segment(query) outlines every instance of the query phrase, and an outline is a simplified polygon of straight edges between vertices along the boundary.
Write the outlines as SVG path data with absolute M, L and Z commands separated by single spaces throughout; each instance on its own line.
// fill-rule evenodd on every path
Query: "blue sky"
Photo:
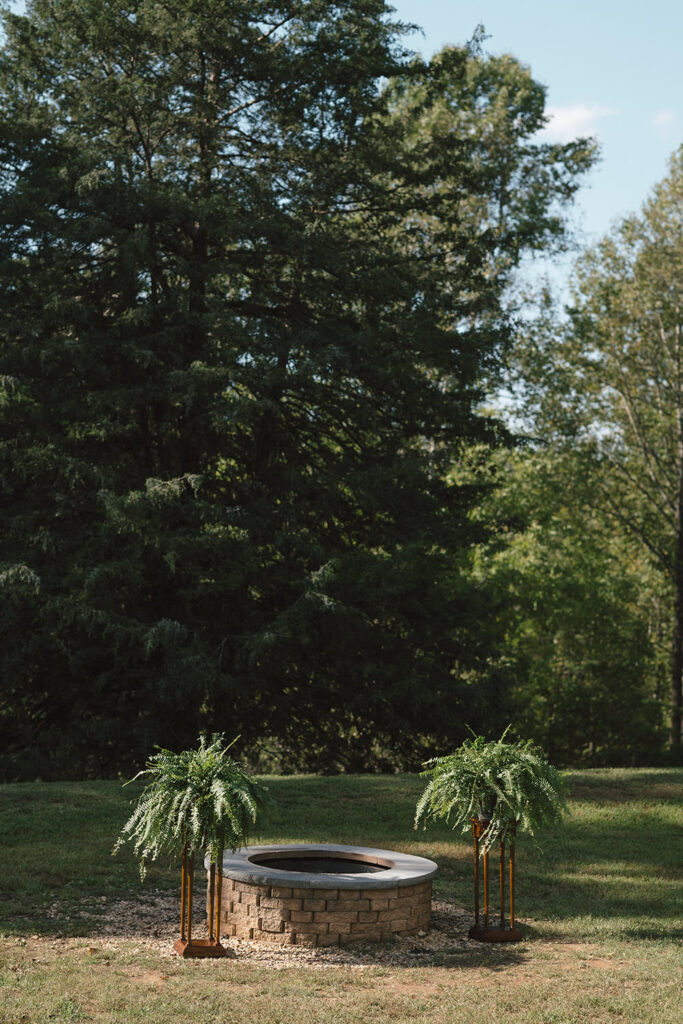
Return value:
M 666 175 L 668 155 L 683 142 L 683 0 L 563 0 L 389 0 L 401 21 L 421 24 L 425 36 L 410 36 L 405 42 L 428 57 L 447 43 L 461 44 L 470 38 L 476 26 L 482 23 L 490 37 L 484 46 L 490 53 L 512 53 L 530 68 L 535 79 L 547 86 L 547 105 L 552 117 L 548 137 L 564 140 L 579 135 L 595 135 L 601 144 L 601 160 L 578 199 L 575 220 L 587 243 L 603 234 L 614 219 L 638 210 L 654 184 Z

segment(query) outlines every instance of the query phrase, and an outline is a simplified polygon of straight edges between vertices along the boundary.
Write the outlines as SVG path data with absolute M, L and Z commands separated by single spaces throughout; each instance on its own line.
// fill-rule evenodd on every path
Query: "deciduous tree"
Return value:
M 683 152 L 681 148 L 671 159 L 669 173 L 655 189 L 639 214 L 626 218 L 577 263 L 573 300 L 566 323 L 558 324 L 552 315 L 521 350 L 523 370 L 537 401 L 536 432 L 560 450 L 571 451 L 581 467 L 576 479 L 576 492 L 639 543 L 660 576 L 660 590 L 670 601 L 671 671 L 669 716 L 671 748 L 679 755 L 681 739 L 681 683 L 683 669 Z

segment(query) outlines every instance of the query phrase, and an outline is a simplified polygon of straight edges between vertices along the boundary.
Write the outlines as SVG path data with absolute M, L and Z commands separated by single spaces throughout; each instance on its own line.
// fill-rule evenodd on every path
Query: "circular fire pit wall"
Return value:
M 438 867 L 430 860 L 385 850 L 334 845 L 251 846 L 225 856 L 222 864 L 221 931 L 224 936 L 286 944 L 313 946 L 341 945 L 357 941 L 379 941 L 416 933 L 429 927 L 432 881 Z

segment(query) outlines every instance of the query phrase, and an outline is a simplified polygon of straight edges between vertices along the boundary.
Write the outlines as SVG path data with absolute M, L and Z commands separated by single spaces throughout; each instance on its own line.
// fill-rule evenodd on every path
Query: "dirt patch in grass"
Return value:
M 145 971 L 140 976 L 140 980 L 145 984 L 155 987 L 161 987 L 168 981 L 171 975 L 166 974 L 162 974 L 156 971 Z

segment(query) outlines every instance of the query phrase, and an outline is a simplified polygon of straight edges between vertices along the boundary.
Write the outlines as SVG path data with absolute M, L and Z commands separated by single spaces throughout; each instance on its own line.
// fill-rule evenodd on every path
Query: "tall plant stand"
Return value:
M 509 847 L 508 878 L 509 882 L 509 924 L 505 919 L 505 841 L 500 842 L 499 878 L 500 898 L 500 915 L 498 921 L 491 922 L 489 912 L 489 852 L 485 849 L 483 855 L 483 915 L 480 914 L 480 842 L 490 822 L 472 818 L 474 857 L 474 897 L 475 923 L 469 931 L 469 937 L 484 942 L 507 942 L 520 941 L 523 935 L 515 925 L 515 855 L 514 832 Z
M 216 861 L 211 862 L 209 870 L 209 892 L 208 896 L 209 908 L 209 939 L 196 939 L 192 937 L 192 914 L 194 871 L 194 855 L 189 855 L 185 848 L 182 855 L 180 937 L 174 944 L 174 948 L 182 957 L 227 957 L 227 951 L 220 941 L 220 923 L 222 880 L 222 851 Z

